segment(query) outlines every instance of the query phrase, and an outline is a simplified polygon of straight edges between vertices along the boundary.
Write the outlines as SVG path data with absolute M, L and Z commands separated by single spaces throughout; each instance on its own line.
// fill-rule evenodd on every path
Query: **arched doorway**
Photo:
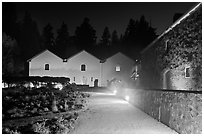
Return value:
M 170 69 L 166 69 L 164 70 L 162 76 L 163 74 L 162 88 L 163 89 L 170 89 L 170 80 L 169 82 L 170 78 Z

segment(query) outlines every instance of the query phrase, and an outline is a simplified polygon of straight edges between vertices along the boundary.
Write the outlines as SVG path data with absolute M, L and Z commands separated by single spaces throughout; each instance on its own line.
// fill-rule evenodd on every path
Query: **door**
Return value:
M 94 87 L 98 87 L 98 79 L 95 79 L 94 82 Z
M 82 84 L 85 85 L 87 85 L 87 79 L 84 75 L 82 79 Z

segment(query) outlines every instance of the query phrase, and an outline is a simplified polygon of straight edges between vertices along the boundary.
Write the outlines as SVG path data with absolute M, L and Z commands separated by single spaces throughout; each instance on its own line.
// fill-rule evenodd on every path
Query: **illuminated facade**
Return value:
M 142 87 L 148 89 L 159 89 L 182 90 L 202 90 L 202 12 L 201 3 L 200 3 L 194 7 L 180 18 L 141 52 L 141 70 L 140 79 Z
M 95 85 L 99 85 L 100 87 L 100 60 L 94 56 L 84 50 L 76 54 L 75 55 L 65 59 L 63 59 L 57 56 L 50 51 L 46 50 L 28 60 L 29 64 L 29 76 L 42 76 L 63 77 L 68 77 L 70 78 L 70 82 L 73 83 L 84 85 L 94 86 L 95 81 Z
M 109 81 L 116 79 L 122 81 L 126 84 L 127 82 L 128 84 L 130 79 L 131 81 L 131 71 L 133 64 L 134 66 L 134 61 L 130 58 L 119 52 L 108 58 L 104 61 L 102 61 L 96 57 L 84 50 L 81 51 L 68 58 L 63 59 L 59 57 L 50 51 L 49 50 L 45 50 L 32 58 L 28 60 L 29 64 L 29 76 L 43 76 L 62 77 L 66 77 L 70 78 L 70 82 L 82 85 L 97 86 L 107 86 Z
M 102 63 L 101 64 L 101 73 L 102 71 L 101 78 L 102 80 L 101 85 L 103 86 L 107 86 L 109 82 L 113 81 L 114 80 L 118 80 L 122 82 L 124 86 L 128 86 L 128 84 L 132 82 L 131 75 L 132 66 L 135 64 L 134 60 L 128 57 L 122 53 L 120 52 L 117 53 L 108 58 Z

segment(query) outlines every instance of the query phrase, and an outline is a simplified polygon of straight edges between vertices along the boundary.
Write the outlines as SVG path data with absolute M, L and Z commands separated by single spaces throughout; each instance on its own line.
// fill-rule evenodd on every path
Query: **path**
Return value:
M 76 126 L 75 130 L 71 133 L 76 134 L 125 134 L 123 133 L 130 134 L 143 134 L 141 133 L 150 134 L 173 134 L 177 133 L 168 127 L 149 116 L 140 110 L 131 105 L 125 101 L 117 98 L 110 94 L 104 93 L 90 93 L 91 95 L 88 105 L 89 109 L 85 112 L 82 112 L 79 117 L 79 121 Z

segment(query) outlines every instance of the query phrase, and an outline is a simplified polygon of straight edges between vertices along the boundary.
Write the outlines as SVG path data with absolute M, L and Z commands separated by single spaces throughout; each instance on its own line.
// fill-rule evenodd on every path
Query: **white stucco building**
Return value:
M 107 58 L 101 65 L 101 74 L 102 72 L 101 78 L 102 80 L 101 85 L 103 86 L 107 86 L 108 82 L 115 79 L 122 81 L 123 83 L 127 85 L 131 81 L 132 67 L 134 64 L 135 63 L 134 60 L 128 57 L 122 53 L 120 52 L 117 53 Z
M 66 77 L 70 78 L 70 82 L 82 85 L 97 86 L 107 86 L 108 82 L 114 79 L 118 79 L 127 82 L 131 79 L 131 71 L 133 64 L 134 66 L 134 61 L 130 58 L 119 52 L 109 57 L 104 61 L 103 61 L 84 50 L 81 51 L 67 58 L 63 59 L 48 50 L 45 50 L 28 60 L 29 64 L 29 76 L 41 76 L 62 77 Z

